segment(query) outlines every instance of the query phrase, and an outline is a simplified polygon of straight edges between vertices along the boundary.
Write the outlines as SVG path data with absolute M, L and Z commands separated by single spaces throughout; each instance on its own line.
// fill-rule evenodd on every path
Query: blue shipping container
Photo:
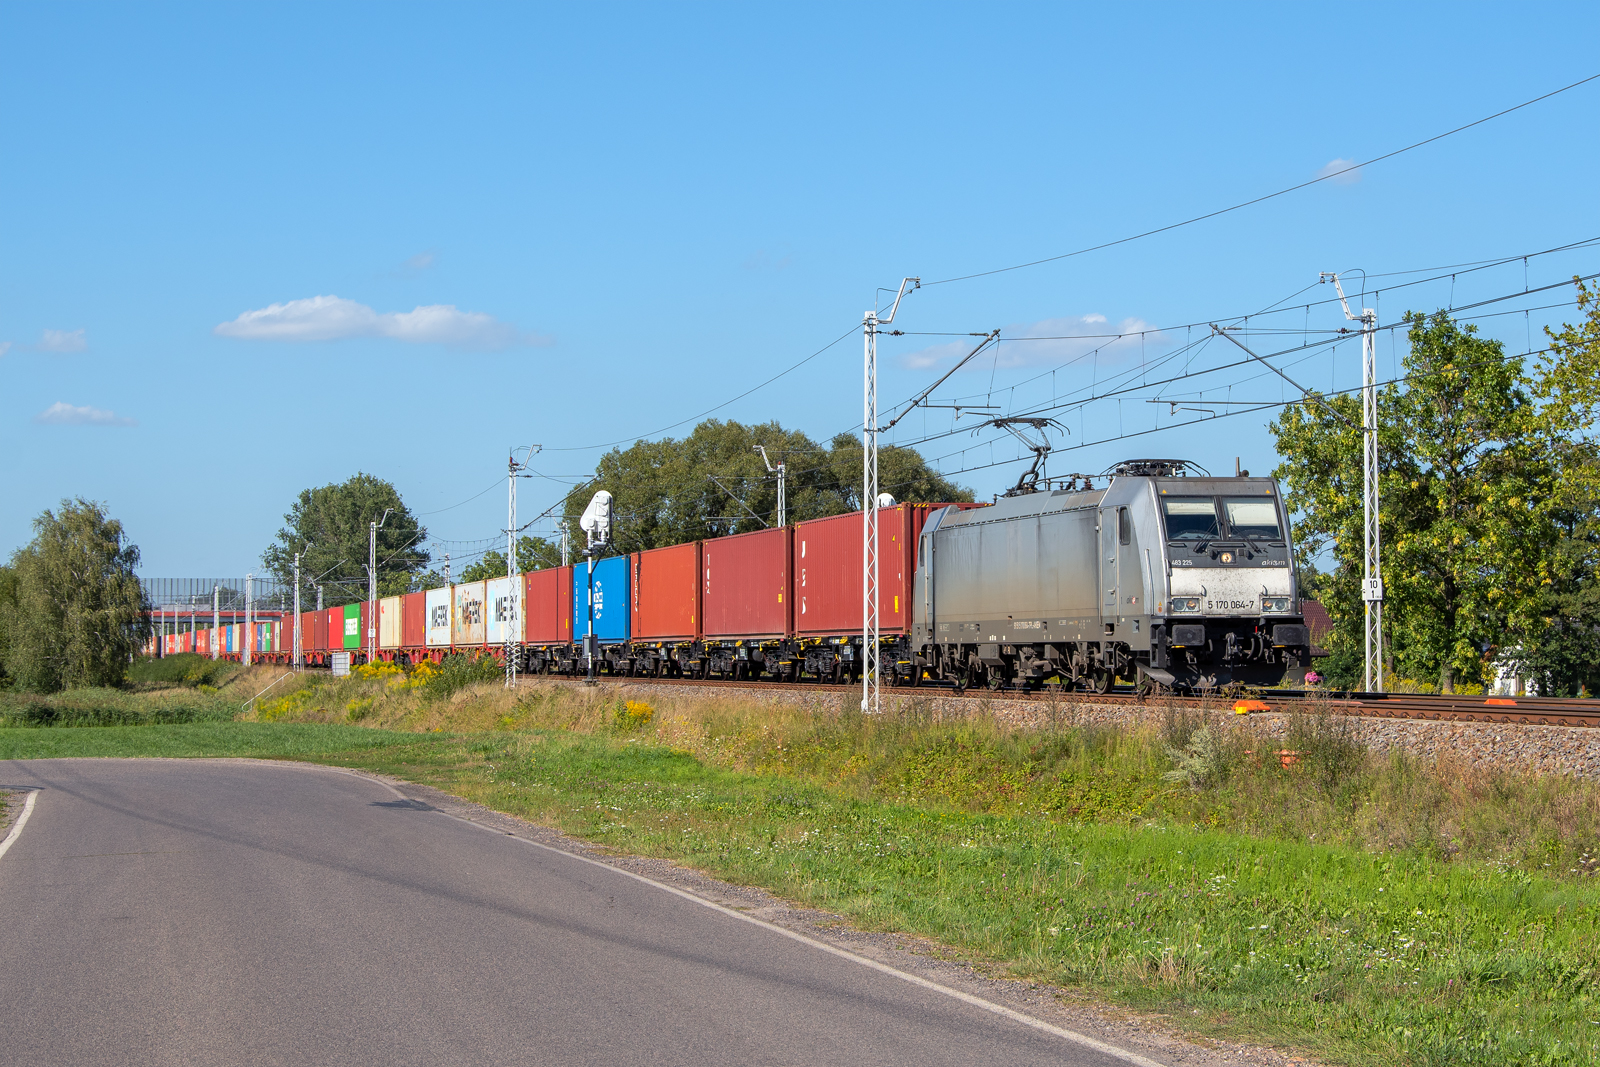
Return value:
M 628 556 L 619 556 L 597 561 L 593 571 L 594 603 L 594 631 L 602 643 L 626 642 L 630 636 L 630 599 Z M 587 564 L 579 561 L 573 570 L 573 608 L 572 625 L 573 641 L 580 643 L 588 631 L 586 599 L 588 594 Z

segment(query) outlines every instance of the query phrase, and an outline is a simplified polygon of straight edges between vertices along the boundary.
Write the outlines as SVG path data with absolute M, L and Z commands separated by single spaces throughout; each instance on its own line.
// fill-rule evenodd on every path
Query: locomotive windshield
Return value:
M 1168 499 L 1163 500 L 1166 513 L 1167 536 L 1169 541 L 1196 540 L 1213 540 L 1220 536 L 1218 517 L 1215 502 L 1212 498 Z
M 1278 540 L 1282 538 L 1275 502 L 1270 498 L 1258 498 L 1228 499 L 1224 501 L 1230 530 L 1233 536 L 1259 540 Z

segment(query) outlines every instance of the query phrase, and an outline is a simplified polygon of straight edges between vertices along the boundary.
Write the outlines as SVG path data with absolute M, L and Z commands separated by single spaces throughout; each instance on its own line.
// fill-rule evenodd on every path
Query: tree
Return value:
M 1600 414 L 1600 293 L 1576 279 L 1579 325 L 1565 324 L 1559 332 L 1545 328 L 1551 346 L 1539 363 L 1536 395 L 1541 404 L 1541 422 L 1559 455 L 1561 471 L 1553 513 L 1557 537 L 1538 605 L 1539 625 L 1523 636 L 1511 658 L 1523 673 L 1533 678 L 1539 692 L 1546 695 L 1575 695 L 1600 689 L 1600 544 L 1600 442 L 1595 433 L 1596 416 Z
M 14 554 L 0 597 L 6 673 L 23 689 L 51 692 L 70 687 L 119 685 L 133 656 L 150 633 L 148 608 L 135 572 L 139 559 L 138 547 L 127 543 L 121 523 L 107 516 L 102 505 L 80 499 L 62 502 L 58 513 L 47 510 L 34 520 L 34 540 Z
M 525 535 L 517 541 L 518 565 L 515 573 L 534 571 L 560 565 L 560 549 L 543 538 Z M 467 582 L 506 577 L 507 573 L 505 553 L 491 549 L 462 571 L 459 581 Z
M 308 585 L 314 581 L 324 585 L 325 603 L 336 604 L 366 599 L 368 585 L 366 571 L 369 555 L 369 523 L 382 519 L 386 509 L 392 511 L 377 534 L 378 590 L 381 597 L 411 591 L 431 560 L 423 545 L 428 534 L 408 510 L 391 482 L 360 472 L 343 483 L 303 490 L 285 518 L 286 525 L 262 555 L 263 564 L 284 585 L 293 587 L 295 552 L 302 551 L 301 578 Z
M 5 666 L 10 646 L 10 629 L 16 613 L 17 593 L 17 575 L 14 568 L 0 564 L 0 689 L 6 688 L 10 683 L 10 678 Z
M 732 421 L 706 420 L 681 440 L 640 441 L 625 449 L 613 449 L 601 458 L 594 478 L 570 491 L 563 507 L 576 545 L 583 543 L 578 520 L 594 492 L 604 488 L 614 494 L 613 545 L 616 552 L 628 552 L 767 528 L 776 521 L 777 483 L 755 448 L 763 445 L 772 463 L 786 463 L 787 520 L 793 522 L 852 511 L 859 507 L 861 479 L 861 444 L 848 434 L 839 435 L 825 448 L 801 432 L 785 430 L 776 422 L 748 426 Z M 971 501 L 971 493 L 937 475 L 913 449 L 887 447 L 879 450 L 882 488 L 907 501 Z
M 1457 680 L 1482 681 L 1489 657 L 1511 636 L 1537 630 L 1538 603 L 1555 535 L 1551 514 L 1560 470 L 1541 428 L 1522 360 L 1506 357 L 1502 347 L 1442 313 L 1410 315 L 1404 380 L 1379 391 L 1379 432 L 1385 638 L 1394 670 L 1411 677 L 1436 678 L 1447 692 Z M 1348 395 L 1295 404 L 1271 424 L 1283 462 L 1274 473 L 1285 482 L 1303 560 L 1331 545 L 1337 565 L 1324 579 L 1329 613 L 1335 622 L 1334 649 L 1346 663 L 1358 662 L 1361 648 L 1362 500 L 1359 401 Z

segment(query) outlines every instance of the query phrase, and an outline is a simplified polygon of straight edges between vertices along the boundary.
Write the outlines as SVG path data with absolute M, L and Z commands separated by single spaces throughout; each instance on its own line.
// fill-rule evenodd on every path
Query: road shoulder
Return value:
M 671 862 L 612 851 L 552 829 L 465 800 L 432 787 L 354 769 L 347 772 L 384 783 L 421 808 L 428 808 L 493 831 L 612 866 L 837 948 L 1029 1016 L 1176 1067 L 1287 1067 L 1314 1062 L 1303 1056 L 1260 1045 L 1182 1036 L 1166 1017 L 1128 1011 L 1100 1003 L 1080 992 L 1037 982 L 998 977 L 946 945 L 912 935 L 855 930 L 842 915 L 793 905 L 762 889 L 731 884 Z

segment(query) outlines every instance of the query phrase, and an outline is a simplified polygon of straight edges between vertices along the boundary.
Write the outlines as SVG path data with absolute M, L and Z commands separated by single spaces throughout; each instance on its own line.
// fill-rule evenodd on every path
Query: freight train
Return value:
M 1036 686 L 1048 682 L 1105 693 L 1116 682 L 1190 690 L 1302 680 L 1311 655 L 1308 629 L 1301 615 L 1288 517 L 1275 482 L 1270 478 L 1211 477 L 1178 460 L 1135 460 L 1112 467 L 1102 489 L 1083 485 L 1008 496 L 991 505 L 899 504 L 879 511 L 881 661 L 889 685 Z M 527 673 L 582 673 L 591 604 L 597 669 L 607 675 L 854 682 L 862 665 L 862 514 L 853 513 L 596 560 L 591 598 L 587 563 L 383 598 L 373 620 L 366 602 L 301 615 L 301 647 L 305 662 L 325 666 L 336 651 L 410 665 L 456 653 L 512 654 Z M 256 661 L 289 662 L 293 647 L 292 615 L 238 635 Z M 211 638 L 202 630 L 191 649 L 208 654 Z

